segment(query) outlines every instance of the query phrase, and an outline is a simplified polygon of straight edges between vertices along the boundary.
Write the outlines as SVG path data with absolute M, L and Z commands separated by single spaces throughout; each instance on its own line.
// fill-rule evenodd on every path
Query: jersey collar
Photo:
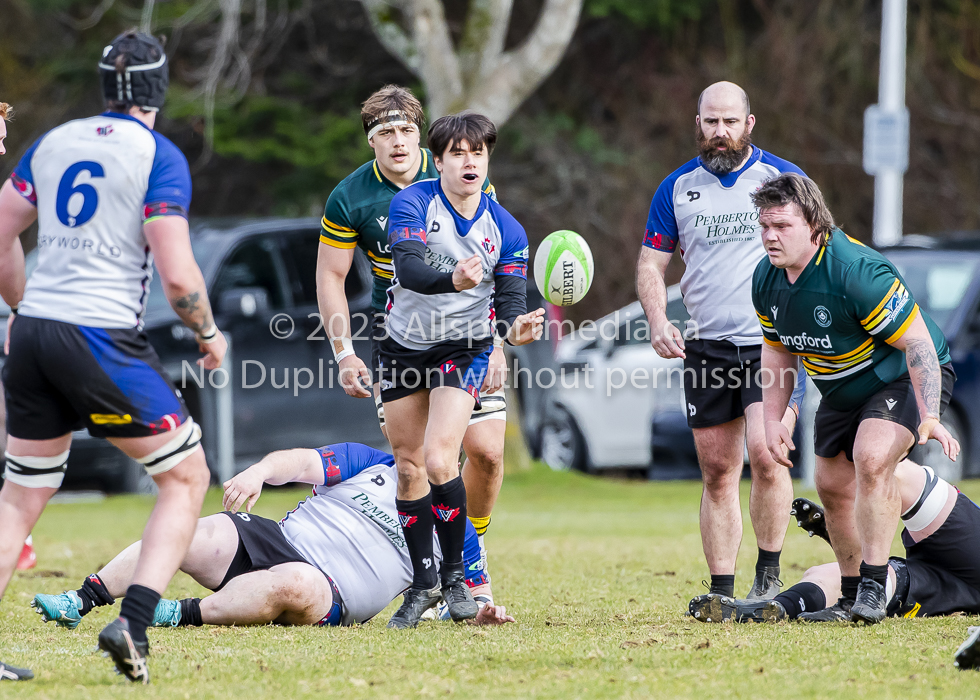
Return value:
M 453 217 L 456 229 L 459 235 L 465 237 L 469 232 L 472 227 L 481 217 L 488 207 L 489 196 L 481 190 L 480 195 L 481 199 L 477 210 L 472 219 L 467 219 L 461 216 L 455 209 L 446 196 L 442 187 L 441 178 L 437 180 L 438 193 L 444 204 Z
M 117 112 L 105 111 L 100 116 L 125 120 L 138 124 L 149 131 L 153 131 L 146 124 L 132 116 L 131 115 Z
M 427 149 L 420 148 L 422 158 L 420 162 L 420 167 L 412 182 L 414 183 L 424 179 L 428 179 L 427 171 L 430 157 Z M 400 188 L 386 177 L 378 166 L 377 159 L 375 159 L 372 164 L 373 171 L 379 182 L 380 182 L 396 193 L 400 191 Z
M 735 185 L 739 176 L 757 162 L 761 158 L 762 150 L 751 144 L 752 152 L 745 164 L 738 170 L 722 175 L 715 173 L 705 166 L 700 156 L 698 156 L 698 163 L 708 172 L 717 177 L 723 187 L 729 188 Z

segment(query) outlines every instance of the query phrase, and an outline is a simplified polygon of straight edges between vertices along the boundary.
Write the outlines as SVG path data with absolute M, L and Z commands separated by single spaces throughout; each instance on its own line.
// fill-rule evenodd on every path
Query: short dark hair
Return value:
M 762 186 L 751 195 L 752 202 L 760 212 L 788 204 L 794 204 L 812 231 L 811 239 L 813 243 L 828 242 L 836 226 L 832 215 L 817 185 L 812 180 L 795 173 L 785 173 L 765 181 Z
M 421 129 L 424 125 L 425 121 L 424 111 L 420 102 L 408 88 L 389 84 L 374 92 L 362 105 L 361 113 L 362 123 L 365 133 L 369 133 L 373 126 L 390 112 L 402 112 Z
M 427 144 L 434 157 L 442 158 L 447 149 L 457 149 L 463 140 L 467 141 L 471 149 L 485 147 L 489 155 L 495 147 L 497 136 L 496 128 L 493 122 L 487 117 L 481 114 L 472 112 L 463 112 L 458 114 L 441 117 L 434 122 L 429 131 Z

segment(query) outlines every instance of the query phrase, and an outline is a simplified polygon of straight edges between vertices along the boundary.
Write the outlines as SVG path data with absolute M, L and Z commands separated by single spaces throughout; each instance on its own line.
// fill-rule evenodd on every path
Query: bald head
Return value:
M 721 81 L 708 86 L 700 95 L 698 101 L 698 115 L 703 114 L 702 107 L 708 105 L 717 110 L 726 111 L 741 108 L 743 118 L 751 113 L 749 99 L 746 92 L 739 86 L 731 82 Z

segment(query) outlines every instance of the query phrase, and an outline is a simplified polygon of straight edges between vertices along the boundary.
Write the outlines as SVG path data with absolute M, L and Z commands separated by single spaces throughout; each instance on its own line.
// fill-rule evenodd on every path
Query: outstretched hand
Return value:
M 544 329 L 545 312 L 543 308 L 538 308 L 537 310 L 518 316 L 509 330 L 507 336 L 508 341 L 515 346 L 527 344 L 542 337 Z
M 516 622 L 515 618 L 506 614 L 506 610 L 504 606 L 494 606 L 487 602 L 479 611 L 476 618 L 469 622 L 474 625 L 501 625 Z
M 924 445 L 930 439 L 935 439 L 942 445 L 944 454 L 952 461 L 956 461 L 956 458 L 960 451 L 960 446 L 958 442 L 941 423 L 939 418 L 934 416 L 928 416 L 920 424 L 918 430 L 918 445 Z

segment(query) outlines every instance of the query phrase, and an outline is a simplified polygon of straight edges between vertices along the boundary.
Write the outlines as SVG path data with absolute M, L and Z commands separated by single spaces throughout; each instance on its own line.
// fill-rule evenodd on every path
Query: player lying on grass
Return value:
M 223 505 L 228 511 L 201 518 L 181 570 L 215 593 L 202 599 L 160 600 L 153 622 L 154 626 L 287 624 L 292 625 L 347 625 L 369 621 L 412 583 L 412 568 L 395 506 L 397 475 L 393 456 L 357 443 L 342 443 L 315 449 L 298 449 L 274 452 L 225 483 Z M 88 576 L 79 590 L 56 595 L 37 594 L 32 604 L 43 619 L 73 629 L 93 607 L 113 604 L 127 589 L 140 553 L 140 541 L 123 551 L 96 574 Z M 472 525 L 467 524 L 465 547 L 466 581 L 481 606 L 476 624 L 498 624 L 514 621 L 502 607 L 494 606 L 485 558 Z M 266 483 L 278 485 L 293 482 L 313 484 L 313 494 L 277 522 L 249 514 Z M 442 559 L 435 539 L 436 565 Z
M 907 557 L 891 557 L 888 564 L 887 597 L 887 615 L 907 618 L 949 615 L 959 612 L 980 614 L 980 508 L 932 470 L 906 460 L 897 465 L 896 476 L 902 500 L 903 540 Z M 705 622 L 720 622 L 731 619 L 741 623 L 796 619 L 811 621 L 851 620 L 850 615 L 839 607 L 827 605 L 841 596 L 840 571 L 836 562 L 809 568 L 799 583 L 769 601 L 736 599 L 714 594 L 700 596 L 691 602 L 690 612 L 695 619 Z M 804 499 L 796 499 L 793 508 L 801 526 L 829 542 L 823 509 Z

